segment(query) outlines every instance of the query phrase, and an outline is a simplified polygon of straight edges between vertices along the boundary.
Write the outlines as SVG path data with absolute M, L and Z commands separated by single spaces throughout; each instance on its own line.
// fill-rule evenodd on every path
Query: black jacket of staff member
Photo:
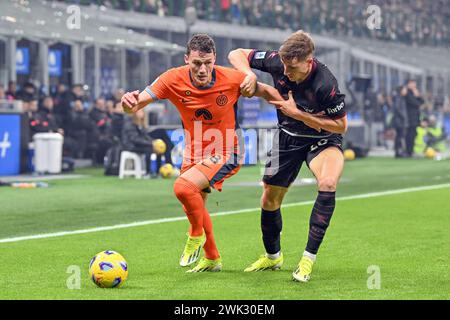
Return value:
M 104 157 L 108 149 L 112 146 L 111 119 L 107 112 L 105 100 L 102 98 L 97 98 L 95 102 L 94 108 L 90 111 L 89 115 L 95 124 L 96 129 L 92 137 L 93 142 L 97 144 L 97 146 L 95 149 L 95 154 L 93 155 L 93 159 L 96 164 L 102 164 L 104 160 Z
M 147 133 L 147 123 L 145 120 L 145 114 L 143 110 L 139 110 L 139 111 L 133 114 L 129 117 L 125 118 L 122 130 L 122 141 L 124 149 L 125 150 L 145 155 L 146 163 L 146 172 L 150 174 L 150 157 L 153 149 L 152 140 Z
M 76 84 L 72 86 L 72 90 L 63 92 L 59 96 L 54 111 L 60 125 L 64 130 L 68 126 L 70 126 L 71 118 L 71 114 L 72 108 L 74 101 L 79 100 L 83 102 L 84 97 L 85 93 L 82 84 Z
M 120 102 L 115 105 L 115 106 L 110 116 L 111 118 L 111 134 L 114 140 L 122 141 L 122 130 L 124 122 L 125 116 Z
M 407 84 L 407 92 L 405 98 L 406 107 L 408 116 L 408 126 L 406 134 L 406 153 L 408 157 L 412 157 L 414 147 L 414 143 L 417 133 L 416 129 L 420 124 L 420 108 L 424 101 L 421 96 L 417 88 L 416 80 L 409 80 Z
M 399 86 L 395 91 L 393 98 L 393 113 L 392 126 L 395 130 L 396 133 L 394 149 L 395 149 L 395 157 L 401 157 L 405 156 L 406 152 L 406 143 L 405 141 L 407 129 L 409 126 L 408 113 L 407 113 L 405 97 L 407 91 L 406 87 Z
M 95 122 L 99 132 L 100 136 L 109 136 L 110 134 L 111 120 L 106 110 L 106 106 L 105 101 L 103 98 L 99 98 L 94 101 L 96 102 L 95 103 L 94 108 L 90 111 L 89 115 L 94 122 Z
M 33 141 L 33 138 L 34 134 L 41 132 L 39 128 L 40 121 L 39 120 L 38 109 L 38 105 L 37 100 L 23 100 L 23 104 L 24 116 L 29 125 L 29 133 L 28 140 L 29 142 Z
M 45 97 L 42 101 L 39 107 L 39 110 L 37 114 L 39 123 L 38 124 L 38 128 L 39 132 L 58 132 L 64 134 L 58 123 L 54 113 L 53 112 L 54 105 L 52 97 Z

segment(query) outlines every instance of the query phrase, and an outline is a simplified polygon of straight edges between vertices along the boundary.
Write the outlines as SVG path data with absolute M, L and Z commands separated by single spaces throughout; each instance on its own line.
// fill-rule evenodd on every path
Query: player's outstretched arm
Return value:
M 146 91 L 139 92 L 139 90 L 138 90 L 131 92 L 127 92 L 127 93 L 123 95 L 121 99 L 122 107 L 125 113 L 134 113 L 148 105 L 150 103 L 154 101 L 150 94 Z
M 250 97 L 254 95 L 256 89 L 257 77 L 251 68 L 248 59 L 249 54 L 252 52 L 252 49 L 244 49 L 240 48 L 234 50 L 229 53 L 228 58 L 230 63 L 238 70 L 243 71 L 246 75 L 244 80 L 240 86 L 241 90 L 241 94 L 246 97 Z
M 271 101 L 280 100 L 284 100 L 278 91 L 278 90 L 271 86 L 264 83 L 258 82 L 257 83 L 256 89 L 254 95 L 262 98 L 269 102 Z

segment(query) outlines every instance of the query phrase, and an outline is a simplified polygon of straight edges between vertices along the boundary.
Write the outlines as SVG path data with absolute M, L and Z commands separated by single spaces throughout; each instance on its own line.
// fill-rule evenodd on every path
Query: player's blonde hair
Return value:
M 298 61 L 302 61 L 306 59 L 310 55 L 314 53 L 315 47 L 314 43 L 310 35 L 302 30 L 299 30 L 291 35 L 284 41 L 279 50 L 279 54 L 282 60 L 287 61 L 292 61 L 294 58 Z

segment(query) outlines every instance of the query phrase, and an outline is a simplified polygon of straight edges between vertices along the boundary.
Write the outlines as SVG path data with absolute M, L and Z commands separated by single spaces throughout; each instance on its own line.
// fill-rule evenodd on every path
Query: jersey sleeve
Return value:
M 338 85 L 336 80 L 326 84 L 319 88 L 318 96 L 320 97 L 320 103 L 324 108 L 325 114 L 332 119 L 338 119 L 344 117 L 346 114 L 345 99 L 345 95 L 340 92 Z
M 283 66 L 281 60 L 279 56 L 278 51 L 270 51 L 252 50 L 248 56 L 248 59 L 250 67 L 265 72 L 272 73 L 283 72 Z
M 168 70 L 162 74 L 156 79 L 153 82 L 153 83 L 146 87 L 145 91 L 150 94 L 150 95 L 154 101 L 158 100 L 165 99 L 169 98 L 170 92 L 170 85 L 173 80 L 174 76 L 172 70 Z

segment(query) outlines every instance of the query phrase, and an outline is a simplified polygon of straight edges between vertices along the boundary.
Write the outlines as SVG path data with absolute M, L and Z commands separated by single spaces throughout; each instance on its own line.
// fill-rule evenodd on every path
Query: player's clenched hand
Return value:
M 303 122 L 308 126 L 314 129 L 319 132 L 322 131 L 320 127 L 314 123 L 307 120 L 304 115 L 308 115 L 307 114 L 298 109 L 295 101 L 292 94 L 292 91 L 289 91 L 288 96 L 289 97 L 287 100 L 277 101 L 269 101 L 269 103 L 274 104 L 276 107 L 278 109 L 285 115 L 289 117 Z
M 137 90 L 132 92 L 128 92 L 122 96 L 121 101 L 122 107 L 125 113 L 132 113 L 136 111 L 135 108 L 138 104 L 139 98 L 139 91 Z
M 248 74 L 247 75 L 243 81 L 240 86 L 241 92 L 242 95 L 246 97 L 251 97 L 255 94 L 257 82 L 257 76 L 252 72 Z
M 299 115 L 299 109 L 298 109 L 295 101 L 292 94 L 292 91 L 289 91 L 288 96 L 288 100 L 274 101 L 269 101 L 269 103 L 274 104 L 276 107 L 278 109 L 284 114 L 289 117 L 296 119 Z

